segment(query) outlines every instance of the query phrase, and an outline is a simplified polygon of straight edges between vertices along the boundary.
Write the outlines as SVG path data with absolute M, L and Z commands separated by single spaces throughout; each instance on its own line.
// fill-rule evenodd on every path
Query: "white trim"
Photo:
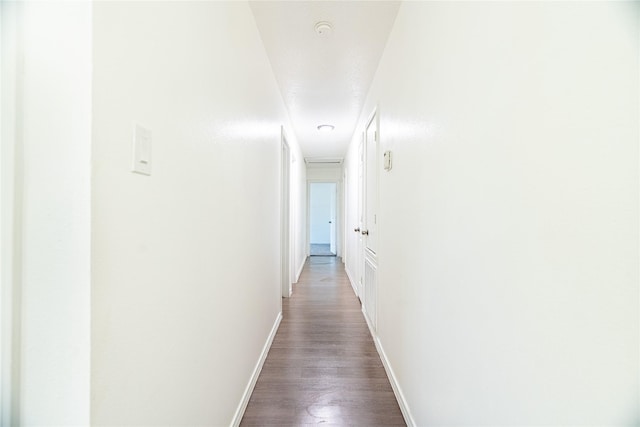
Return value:
M 415 427 L 416 425 L 411 413 L 408 403 L 405 398 L 399 383 L 396 378 L 390 363 L 387 358 L 379 338 L 374 336 L 373 339 L 377 350 L 382 362 L 388 378 L 390 382 L 395 396 L 400 408 L 407 427 Z
M 249 382 L 244 392 L 241 400 L 237 408 L 231 423 L 231 426 L 235 427 L 239 426 L 243 417 L 253 391 L 273 341 L 282 319 L 282 312 L 280 312 L 277 317 L 270 333 L 266 341 L 260 356 L 255 367 Z
M 344 159 L 343 158 L 327 157 L 305 157 L 304 159 L 306 164 L 342 164 Z
M 345 263 L 345 271 L 355 295 L 358 297 L 360 297 L 358 294 L 357 285 L 355 281 L 354 281 L 351 273 L 349 269 Z
M 416 427 L 416 424 L 411 413 L 408 403 L 405 398 L 399 383 L 396 377 L 380 341 L 377 335 L 375 334 L 370 321 L 364 309 L 364 304 L 362 307 L 362 312 L 364 316 L 371 335 L 380 358 L 388 378 L 401 411 L 407 427 Z
M 295 278 L 295 283 L 297 283 L 298 282 L 305 264 L 307 259 L 307 257 L 306 257 L 302 260 L 301 264 L 297 270 L 297 272 Z
M 365 319 L 367 325 L 371 335 L 375 343 L 377 336 L 370 320 L 366 312 L 364 304 L 362 304 L 361 310 Z
M 281 270 L 281 296 L 287 298 L 291 296 L 292 292 L 292 245 L 291 194 L 291 150 L 283 125 L 281 127 L 280 176 L 280 238 L 281 246 L 280 250 Z
M 21 6 L 20 2 L 0 2 L 1 37 L 0 84 L 1 101 L 0 144 L 0 268 L 0 350 L 0 426 L 20 426 L 21 366 L 22 293 L 22 169 L 18 166 L 22 165 L 21 130 L 22 57 Z

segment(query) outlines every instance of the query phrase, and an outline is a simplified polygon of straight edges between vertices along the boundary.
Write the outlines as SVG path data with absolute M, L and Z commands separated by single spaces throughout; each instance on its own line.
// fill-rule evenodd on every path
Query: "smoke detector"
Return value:
M 331 23 L 326 21 L 317 22 L 314 28 L 319 37 L 325 37 L 330 36 L 333 32 L 333 27 Z

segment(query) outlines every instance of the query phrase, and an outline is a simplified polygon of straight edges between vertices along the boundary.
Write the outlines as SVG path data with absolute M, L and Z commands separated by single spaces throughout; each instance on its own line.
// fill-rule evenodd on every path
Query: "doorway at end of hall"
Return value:
M 310 256 L 336 256 L 336 219 L 337 183 L 330 183 L 319 182 L 317 183 L 310 183 L 309 204 L 309 228 Z

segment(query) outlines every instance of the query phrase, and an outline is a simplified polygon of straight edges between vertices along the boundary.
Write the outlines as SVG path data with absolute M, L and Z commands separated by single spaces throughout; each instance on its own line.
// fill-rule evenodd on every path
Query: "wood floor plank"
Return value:
M 241 426 L 304 426 L 308 425 L 359 426 L 405 426 L 404 420 L 362 314 L 359 301 L 352 290 L 338 257 L 310 257 L 291 298 L 283 300 L 283 318 L 244 415 Z

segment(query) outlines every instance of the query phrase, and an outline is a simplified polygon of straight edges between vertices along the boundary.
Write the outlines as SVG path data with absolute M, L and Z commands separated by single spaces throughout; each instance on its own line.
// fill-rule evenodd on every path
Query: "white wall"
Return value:
M 14 368 L 19 367 L 20 388 L 11 390 L 19 400 L 20 425 L 89 425 L 90 347 L 90 203 L 91 113 L 92 3 L 66 2 L 24 2 L 21 6 L 22 15 L 18 23 L 18 47 L 15 130 L 16 152 L 14 191 L 16 204 L 14 212 L 21 216 L 14 221 L 15 255 L 21 261 L 14 265 L 13 278 L 21 289 L 21 298 L 13 301 L 21 315 L 12 326 L 14 333 L 20 335 Z
M 310 183 L 310 210 L 309 214 L 310 222 L 309 226 L 310 230 L 310 244 L 329 244 L 331 239 L 331 229 L 329 221 L 336 219 L 331 217 L 336 215 L 332 212 L 335 208 L 335 201 L 336 183 Z
M 308 180 L 325 181 L 342 181 L 342 164 L 321 164 L 311 163 L 306 165 L 307 172 L 306 172 Z
M 229 425 L 276 318 L 281 310 L 279 244 L 279 186 L 280 124 L 289 127 L 286 112 L 250 10 L 246 2 L 99 2 L 94 5 L 94 67 L 93 176 L 92 425 Z M 143 176 L 130 173 L 132 121 L 138 121 L 153 131 L 152 176 Z M 286 132 L 295 158 L 293 195 L 303 195 L 304 174 L 301 154 L 291 132 Z M 299 222 L 304 217 L 298 212 L 293 212 Z M 300 232 L 294 240 L 304 243 Z M 293 202 L 299 211 L 304 203 Z
M 417 426 L 526 425 L 636 425 L 640 422 L 639 365 L 638 249 L 639 29 L 638 3 L 570 2 L 403 2 L 346 161 L 350 195 L 354 194 L 357 149 L 366 116 L 379 104 L 381 151 L 393 150 L 394 170 L 380 173 L 378 335 Z M 353 209 L 348 211 L 347 226 L 355 224 Z

